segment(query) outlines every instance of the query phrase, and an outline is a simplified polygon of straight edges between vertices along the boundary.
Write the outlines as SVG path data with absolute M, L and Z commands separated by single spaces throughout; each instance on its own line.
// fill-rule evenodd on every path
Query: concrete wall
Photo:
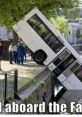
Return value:
M 45 102 L 46 106 L 46 112 L 47 114 L 47 110 L 48 104 L 50 101 L 52 97 L 52 80 L 50 75 L 44 82 L 42 82 L 40 86 L 33 92 L 27 97 L 26 102 L 26 103 L 39 104 L 43 102 Z

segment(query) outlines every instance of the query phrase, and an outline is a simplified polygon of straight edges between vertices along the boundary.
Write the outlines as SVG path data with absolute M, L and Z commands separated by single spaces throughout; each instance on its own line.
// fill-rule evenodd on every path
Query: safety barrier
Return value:
M 17 90 L 18 76 L 18 70 L 16 69 L 12 69 L 12 70 L 4 72 L 3 70 L 0 74 L 0 101 L 3 101 L 5 104 L 9 98 L 15 99 L 13 98 L 15 98 L 17 94 Z

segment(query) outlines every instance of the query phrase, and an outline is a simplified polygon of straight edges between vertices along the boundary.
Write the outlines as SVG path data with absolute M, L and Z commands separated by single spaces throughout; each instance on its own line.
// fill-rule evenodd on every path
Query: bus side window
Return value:
M 58 65 L 56 69 L 52 72 L 54 72 L 54 75 L 55 73 L 57 77 L 58 76 L 68 68 L 76 59 L 71 53 L 70 56 L 67 57 L 62 63 Z
M 73 73 L 80 65 L 77 61 L 76 62 L 70 69 Z
M 79 79 L 81 82 L 82 80 L 82 66 L 80 66 L 74 73 Z
M 66 50 L 65 50 L 54 60 L 53 64 L 54 62 L 54 65 L 58 66 L 56 65 L 60 64 L 60 62 L 62 62 L 70 53 Z
M 46 43 L 55 53 L 59 52 L 64 46 L 64 44 L 59 40 L 61 39 L 57 37 L 49 28 L 41 19 L 36 13 L 34 16 L 33 15 L 30 19 L 29 18 L 27 22 L 36 32 Z

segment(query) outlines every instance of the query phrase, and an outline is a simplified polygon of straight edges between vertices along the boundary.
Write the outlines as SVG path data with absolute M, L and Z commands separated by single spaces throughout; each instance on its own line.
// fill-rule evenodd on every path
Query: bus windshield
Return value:
M 29 18 L 27 22 L 38 34 L 46 43 L 46 45 L 47 43 L 49 47 L 56 53 L 60 51 L 64 46 L 60 40 L 59 41 L 58 37 L 55 36 L 53 32 L 52 34 L 52 32 L 44 23 L 38 16 L 36 13 L 34 16 L 33 15 L 30 19 Z

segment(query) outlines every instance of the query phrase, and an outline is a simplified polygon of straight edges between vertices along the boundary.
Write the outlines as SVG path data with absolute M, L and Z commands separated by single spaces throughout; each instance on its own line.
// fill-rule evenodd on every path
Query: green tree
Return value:
M 63 14 L 66 16 L 67 19 L 75 19 L 80 18 L 80 10 L 77 6 L 77 8 L 73 8 L 66 10 L 65 9 Z
M 70 26 L 69 28 L 66 18 L 63 16 L 59 16 L 55 18 L 51 17 L 53 18 L 50 18 L 50 20 L 57 29 L 60 30 L 61 33 L 64 34 L 68 34 L 70 30 Z
M 27 13 L 32 9 L 35 7 L 38 7 L 48 18 L 52 16 L 53 16 L 53 15 L 56 10 L 56 9 L 61 8 L 65 10 L 66 11 L 67 9 L 74 8 L 77 6 L 78 6 L 79 3 L 77 2 L 80 0 L 0 0 L 0 25 L 5 25 L 9 28 L 10 26 L 11 28 L 13 24 L 20 19 Z

